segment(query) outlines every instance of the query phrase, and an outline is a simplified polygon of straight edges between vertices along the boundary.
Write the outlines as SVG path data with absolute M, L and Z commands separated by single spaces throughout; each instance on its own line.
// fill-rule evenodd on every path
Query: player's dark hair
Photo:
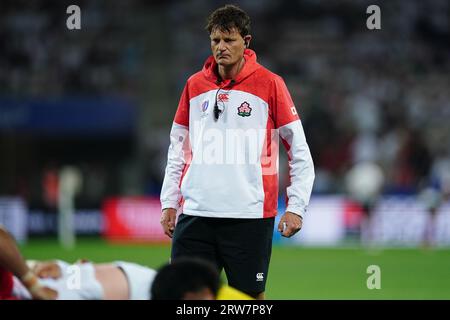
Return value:
M 182 300 L 186 293 L 198 293 L 206 288 L 210 289 L 215 297 L 221 284 L 219 272 L 216 266 L 202 259 L 182 257 L 175 260 L 171 263 L 163 266 L 158 270 L 151 287 L 151 300 Z
M 237 6 L 228 4 L 215 10 L 210 15 L 207 19 L 207 24 L 205 29 L 211 34 L 212 31 L 216 29 L 229 32 L 234 28 L 238 30 L 241 36 L 243 37 L 250 34 L 250 18 L 247 13 Z

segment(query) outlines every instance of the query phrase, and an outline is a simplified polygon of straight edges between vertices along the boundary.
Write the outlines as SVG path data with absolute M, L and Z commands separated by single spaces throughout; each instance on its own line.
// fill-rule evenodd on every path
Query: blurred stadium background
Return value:
M 302 232 L 291 239 L 283 239 L 274 232 L 274 249 L 268 282 L 267 297 L 273 299 L 450 299 L 450 23 L 450 6 L 447 0 L 418 1 L 337 1 L 303 0 L 295 1 L 243 0 L 235 2 L 252 16 L 253 45 L 260 63 L 284 77 L 301 116 L 316 168 L 316 178 L 311 204 Z M 207 15 L 225 1 L 60 1 L 4 1 L 0 3 L 0 185 L 0 221 L 14 234 L 28 259 L 74 259 L 87 258 L 96 261 L 127 260 L 157 267 L 168 260 L 170 247 L 159 225 L 159 194 L 166 162 L 169 131 L 183 85 L 188 76 L 201 67 L 210 50 L 208 36 L 203 29 Z M 373 3 L 381 7 L 381 30 L 368 31 L 366 8 Z M 68 30 L 66 7 L 75 3 L 81 7 L 81 30 Z M 380 265 L 382 289 L 370 291 L 366 285 L 368 265 Z M 288 181 L 286 157 L 280 151 L 280 213 L 284 208 L 284 191 Z M 369 240 L 361 241 L 363 220 L 369 207 L 372 220 L 372 233 Z M 376 170 L 355 170 L 361 163 L 369 164 Z M 72 226 L 77 240 L 69 237 Z M 63 230 L 63 237 L 58 238 L 58 230 Z

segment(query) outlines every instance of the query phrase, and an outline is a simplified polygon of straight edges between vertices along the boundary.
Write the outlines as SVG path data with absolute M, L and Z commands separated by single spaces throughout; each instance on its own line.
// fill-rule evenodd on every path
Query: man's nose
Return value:
M 224 51 L 226 48 L 225 41 L 220 40 L 222 41 L 219 42 L 218 49 L 220 51 Z

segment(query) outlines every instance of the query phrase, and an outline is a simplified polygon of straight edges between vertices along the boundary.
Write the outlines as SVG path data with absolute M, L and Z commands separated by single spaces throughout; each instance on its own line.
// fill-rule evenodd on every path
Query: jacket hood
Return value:
M 260 66 L 257 62 L 257 58 L 256 54 L 253 50 L 249 49 L 244 49 L 244 55 L 245 63 L 243 67 L 234 80 L 234 83 L 238 83 L 240 82 L 255 72 Z M 211 54 L 206 60 L 202 70 L 203 75 L 210 81 L 217 83 L 217 81 L 219 78 L 217 72 L 217 63 Z

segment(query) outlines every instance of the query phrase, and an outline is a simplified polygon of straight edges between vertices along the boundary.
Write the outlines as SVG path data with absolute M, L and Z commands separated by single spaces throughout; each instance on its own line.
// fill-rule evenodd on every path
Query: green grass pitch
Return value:
M 421 249 L 399 249 L 369 250 L 361 248 L 312 248 L 289 246 L 274 246 L 266 290 L 266 299 L 288 299 L 292 300 L 303 299 L 450 299 L 450 249 L 425 250 Z M 62 250 L 54 239 L 32 239 L 25 245 L 21 246 L 22 253 L 28 259 L 44 260 L 57 258 L 68 261 L 74 261 L 80 258 L 85 258 L 95 262 L 103 262 L 122 260 L 134 262 L 156 268 L 168 261 L 170 250 L 169 245 L 111 244 L 99 239 L 80 238 L 74 250 Z M 381 271 L 381 289 L 368 289 L 366 284 L 369 276 L 366 268 L 371 265 L 378 265 Z

